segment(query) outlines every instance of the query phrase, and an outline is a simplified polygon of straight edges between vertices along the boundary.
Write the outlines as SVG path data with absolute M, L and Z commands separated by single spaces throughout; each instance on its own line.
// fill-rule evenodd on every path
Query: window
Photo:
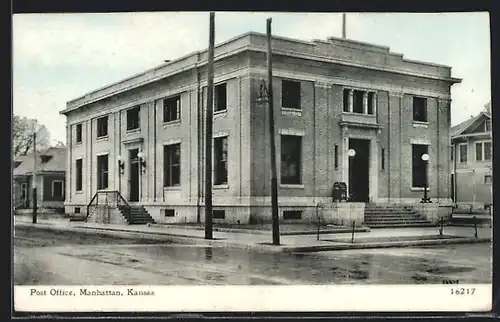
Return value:
M 219 137 L 214 139 L 214 184 L 216 185 L 227 184 L 228 180 L 228 168 L 227 164 L 228 160 L 228 147 L 227 136 L 225 137 Z
M 286 220 L 301 219 L 302 217 L 302 211 L 290 210 L 286 211 L 283 211 L 283 219 Z
M 108 135 L 108 116 L 104 116 L 104 117 L 98 119 L 97 122 L 97 137 L 104 137 Z
M 282 107 L 287 108 L 296 109 L 301 110 L 301 83 L 297 81 L 282 80 Z
M 108 155 L 100 155 L 102 156 L 97 156 L 97 176 L 98 174 L 97 183 L 97 189 L 99 190 L 108 188 Z
M 82 164 L 82 159 L 77 159 L 75 169 L 76 167 L 76 180 L 75 187 L 76 191 L 81 191 L 82 189 L 82 169 L 83 171 Z
M 74 211 L 75 214 L 79 214 L 81 211 L 80 207 L 76 207 L 75 206 Z
M 214 100 L 215 112 L 218 112 L 227 110 L 227 94 L 226 83 L 224 83 L 215 86 L 214 96 Z
M 478 142 L 480 143 L 476 143 L 476 161 L 482 161 L 483 159 L 483 146 L 482 142 Z
M 225 210 L 213 210 L 212 213 L 212 218 L 215 219 L 225 219 Z
M 58 180 L 54 180 L 53 182 L 52 180 L 52 197 L 62 198 L 63 196 L 63 181 Z
M 334 163 L 335 169 L 338 169 L 338 145 L 335 145 L 334 150 Z
M 281 138 L 281 184 L 301 184 L 301 146 L 302 136 L 282 135 Z
M 426 162 L 421 159 L 422 155 L 428 153 L 428 145 L 421 145 L 413 144 L 412 147 L 412 187 L 422 188 L 426 187 L 427 179 L 427 175 L 428 177 L 426 166 Z
M 385 150 L 383 147 L 381 150 L 381 170 L 384 170 L 385 168 Z
M 22 200 L 26 199 L 27 195 L 27 183 L 22 183 L 21 186 L 21 198 Z
M 491 160 L 492 149 L 491 142 L 484 142 L 484 152 L 483 157 L 484 155 L 484 160 L 487 161 Z
M 50 155 L 42 155 L 40 156 L 41 160 L 41 163 L 47 163 L 51 158 L 52 160 L 52 156 Z
M 370 114 L 374 114 L 374 107 L 375 93 L 373 92 L 368 92 L 368 100 L 367 105 L 368 103 L 367 109 L 367 113 Z
M 343 92 L 343 111 L 345 112 L 349 112 L 349 97 L 350 89 L 344 89 Z
M 478 142 L 474 145 L 476 145 L 476 161 L 487 161 L 491 160 L 491 142 Z
M 81 143 L 82 141 L 82 124 L 77 124 L 76 127 L 76 143 Z
M 454 159 L 454 146 L 451 146 L 450 149 L 451 151 L 450 156 L 450 160 L 453 161 Z
M 492 184 L 492 175 L 485 175 L 484 178 L 484 184 Z
M 414 121 L 423 122 L 427 122 L 427 99 L 425 98 L 417 97 L 413 97 L 413 119 Z
M 486 120 L 484 124 L 485 130 L 485 132 L 490 132 L 491 130 L 491 120 Z
M 353 112 L 362 114 L 364 113 L 363 108 L 363 96 L 364 92 L 359 90 L 354 90 L 353 93 Z
M 166 145 L 164 147 L 164 187 L 172 186 L 176 186 L 180 185 L 180 143 L 176 143 L 178 144 Z
M 460 144 L 459 147 L 459 162 L 462 163 L 467 163 L 467 144 Z
M 181 110 L 180 101 L 180 96 L 176 96 L 170 98 L 164 99 L 163 104 L 163 121 L 164 123 L 173 121 L 180 120 L 180 108 Z
M 175 209 L 164 209 L 165 218 L 166 217 L 175 217 Z
M 139 129 L 140 125 L 140 107 L 133 107 L 135 108 L 128 109 L 127 112 L 127 131 L 138 129 Z

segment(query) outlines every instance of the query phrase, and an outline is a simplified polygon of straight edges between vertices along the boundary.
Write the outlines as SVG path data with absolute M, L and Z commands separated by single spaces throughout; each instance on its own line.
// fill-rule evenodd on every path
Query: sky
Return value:
M 37 119 L 49 129 L 52 140 L 66 142 L 65 116 L 59 114 L 69 101 L 101 87 L 162 64 L 164 60 L 171 60 L 208 47 L 209 14 L 205 12 L 143 12 L 137 13 L 29 14 L 16 14 L 13 18 L 13 114 Z M 451 86 L 453 126 L 480 112 L 491 98 L 489 13 L 468 13 L 348 13 L 346 21 L 346 38 L 390 47 L 391 52 L 404 54 L 404 58 L 452 66 L 452 76 L 462 78 L 462 83 Z M 266 18 L 272 17 L 272 31 L 274 35 L 306 40 L 342 37 L 342 13 L 215 12 L 215 44 L 250 31 L 266 33 Z

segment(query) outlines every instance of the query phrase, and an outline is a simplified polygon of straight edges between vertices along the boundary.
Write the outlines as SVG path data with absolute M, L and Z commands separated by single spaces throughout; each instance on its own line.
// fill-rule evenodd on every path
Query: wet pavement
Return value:
M 79 285 L 142 284 L 165 285 L 214 285 L 218 284 L 245 285 L 310 284 L 404 284 L 441 283 L 445 280 L 457 280 L 461 283 L 491 283 L 491 245 L 487 243 L 466 245 L 453 245 L 434 247 L 360 250 L 333 251 L 289 254 L 283 253 L 261 253 L 249 250 L 135 241 L 111 237 L 86 235 L 72 232 L 63 233 L 31 229 L 27 227 L 16 227 L 14 242 L 14 281 L 16 285 L 48 285 L 52 284 Z

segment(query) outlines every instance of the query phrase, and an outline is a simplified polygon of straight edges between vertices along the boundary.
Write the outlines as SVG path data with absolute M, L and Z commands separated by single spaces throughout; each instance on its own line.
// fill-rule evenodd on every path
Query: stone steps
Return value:
M 409 207 L 404 205 L 377 205 L 369 204 L 365 209 L 365 225 L 371 228 L 410 227 L 426 227 L 435 226 L 418 213 Z
M 118 208 L 126 220 L 127 220 L 128 224 L 140 224 L 155 223 L 154 219 L 152 218 L 144 207 L 140 206 L 139 207 L 135 206 L 128 208 L 124 206 L 119 206 Z

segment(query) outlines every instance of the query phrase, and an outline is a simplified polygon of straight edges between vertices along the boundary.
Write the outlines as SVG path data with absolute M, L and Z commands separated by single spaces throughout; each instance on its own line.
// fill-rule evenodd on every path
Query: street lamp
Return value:
M 356 151 L 353 149 L 349 149 L 347 154 L 349 158 L 349 181 L 351 181 L 352 173 L 351 159 L 356 155 Z M 351 187 L 350 183 L 348 187 L 349 191 L 349 201 L 351 201 Z
M 429 155 L 425 153 L 423 154 L 422 154 L 421 158 L 424 162 L 425 174 L 425 178 L 424 195 L 420 203 L 432 203 L 432 202 L 428 196 L 427 194 L 428 184 L 428 167 Z
M 117 161 L 120 175 L 121 174 L 124 174 L 124 170 L 125 164 L 121 156 L 119 154 L 117 157 Z
M 146 163 L 144 157 L 144 155 L 142 151 L 140 151 L 137 155 L 142 171 L 142 173 L 145 173 Z

